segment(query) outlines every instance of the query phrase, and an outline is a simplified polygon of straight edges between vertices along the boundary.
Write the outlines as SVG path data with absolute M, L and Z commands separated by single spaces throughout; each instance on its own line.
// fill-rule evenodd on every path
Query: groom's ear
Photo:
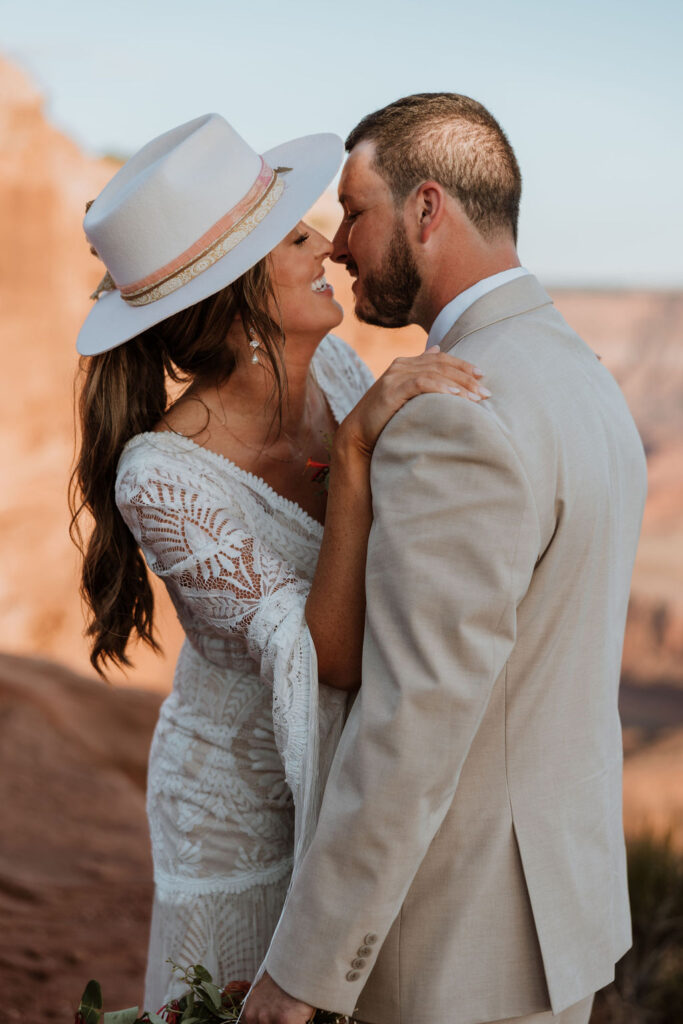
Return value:
M 425 181 L 416 189 L 414 213 L 419 241 L 423 244 L 427 243 L 435 231 L 443 221 L 446 199 L 444 187 L 433 181 Z

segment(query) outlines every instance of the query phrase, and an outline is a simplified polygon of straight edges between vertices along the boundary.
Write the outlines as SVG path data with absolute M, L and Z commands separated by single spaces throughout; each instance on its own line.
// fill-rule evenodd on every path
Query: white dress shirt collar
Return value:
M 440 344 L 445 336 L 468 307 L 481 297 L 499 286 L 529 273 L 524 267 L 515 267 L 482 279 L 458 295 L 443 307 L 432 324 L 427 340 L 426 348 Z

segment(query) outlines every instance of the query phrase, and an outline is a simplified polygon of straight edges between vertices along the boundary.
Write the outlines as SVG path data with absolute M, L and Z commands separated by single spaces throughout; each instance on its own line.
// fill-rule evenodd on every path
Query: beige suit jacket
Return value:
M 367 613 L 362 686 L 337 751 L 314 841 L 296 879 L 266 964 L 281 987 L 307 1002 L 378 1024 L 471 1024 L 552 1009 L 556 1014 L 612 980 L 614 963 L 631 944 L 622 823 L 622 745 L 616 698 L 630 581 L 646 491 L 644 452 L 633 421 L 615 381 L 584 342 L 569 328 L 535 278 L 528 275 L 501 286 L 472 304 L 440 346 L 482 366 L 494 397 L 481 405 L 446 395 L 425 395 L 411 401 L 388 423 L 371 463 L 374 517 L 367 560 Z

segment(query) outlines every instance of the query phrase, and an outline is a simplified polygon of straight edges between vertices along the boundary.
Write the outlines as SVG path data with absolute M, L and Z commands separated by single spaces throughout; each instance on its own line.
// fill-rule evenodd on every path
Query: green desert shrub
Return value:
M 683 1021 L 683 856 L 672 844 L 669 838 L 657 838 L 651 835 L 644 835 L 628 843 L 628 872 L 633 928 L 633 946 L 617 965 L 615 982 L 598 994 L 591 1024 L 676 1024 Z

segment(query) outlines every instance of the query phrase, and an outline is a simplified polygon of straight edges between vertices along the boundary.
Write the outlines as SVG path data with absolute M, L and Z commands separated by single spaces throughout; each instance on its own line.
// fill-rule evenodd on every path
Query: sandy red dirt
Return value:
M 2 1023 L 56 1021 L 68 1024 L 86 981 L 95 976 L 102 985 L 108 1010 L 138 1004 L 142 996 L 152 882 L 144 798 L 146 756 L 159 705 L 160 695 L 127 687 L 111 687 L 44 660 L 0 655 L 0 806 L 4 815 L 0 836 L 0 988 L 6 993 L 30 993 L 31 1012 L 21 1011 L 6 1000 L 0 1014 Z M 683 845 L 683 794 L 679 778 L 683 755 L 683 727 L 670 731 L 665 726 L 667 711 L 650 701 L 640 717 L 649 721 L 649 737 L 631 736 L 636 751 L 627 758 L 625 769 L 625 814 L 627 827 L 635 833 L 645 826 L 665 831 L 672 828 Z

